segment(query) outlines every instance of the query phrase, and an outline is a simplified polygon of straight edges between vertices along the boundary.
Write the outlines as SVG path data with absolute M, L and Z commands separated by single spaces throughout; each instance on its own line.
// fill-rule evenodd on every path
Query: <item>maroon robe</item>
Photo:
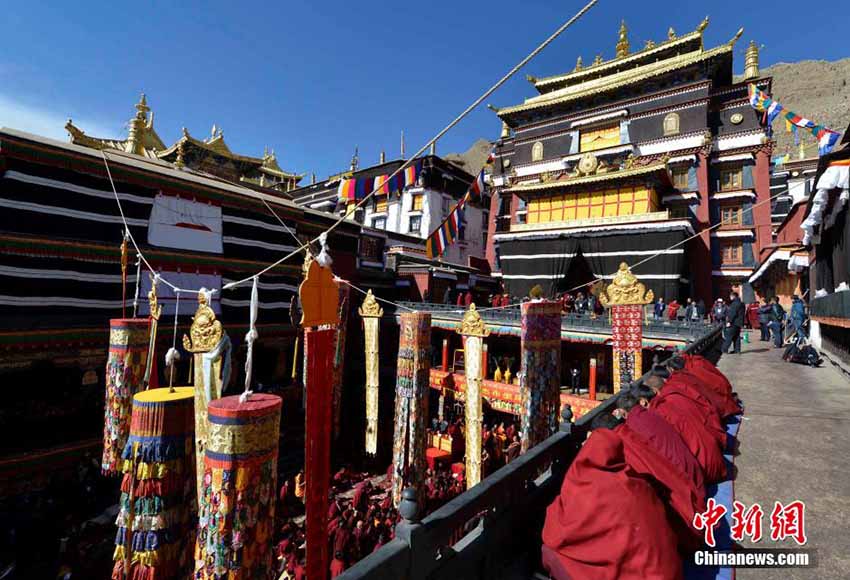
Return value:
M 641 435 L 663 456 L 686 476 L 693 485 L 704 494 L 704 476 L 701 466 L 675 429 L 661 416 L 654 411 L 636 405 L 628 414 L 626 421 L 627 426 Z
M 678 373 L 671 376 L 665 383 L 661 390 L 661 394 L 671 397 L 679 397 L 686 398 L 693 402 L 695 409 L 699 409 L 695 413 L 702 421 L 708 431 L 716 438 L 721 449 L 726 449 L 727 435 L 725 427 L 714 405 L 693 383 L 685 374 Z
M 626 462 L 623 435 L 611 430 L 601 429 L 593 432 L 576 457 L 565 476 L 560 494 L 548 508 L 542 534 L 544 566 L 555 580 L 609 580 L 682 579 L 682 563 L 677 551 L 676 537 L 668 522 L 664 506 L 650 483 Z

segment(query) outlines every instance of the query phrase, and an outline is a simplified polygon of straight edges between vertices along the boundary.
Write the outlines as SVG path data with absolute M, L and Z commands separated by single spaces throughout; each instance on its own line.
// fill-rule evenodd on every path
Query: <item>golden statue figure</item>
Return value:
M 644 284 L 639 282 L 625 262 L 621 262 L 617 273 L 610 284 L 599 294 L 599 299 L 603 306 L 607 307 L 617 305 L 644 305 L 652 302 L 654 298 L 653 290 L 647 290 Z
M 189 352 L 196 353 L 208 352 L 214 349 L 219 343 L 223 335 L 223 330 L 220 322 L 216 320 L 216 316 L 213 310 L 209 305 L 207 296 L 205 292 L 198 292 L 198 308 L 194 316 L 189 335 L 184 335 L 183 340 L 183 348 Z

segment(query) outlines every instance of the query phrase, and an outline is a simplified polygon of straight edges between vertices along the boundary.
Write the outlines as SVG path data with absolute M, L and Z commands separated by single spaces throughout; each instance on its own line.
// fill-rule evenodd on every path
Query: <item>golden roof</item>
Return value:
M 112 149 L 130 153 L 134 153 L 151 158 L 157 158 L 156 152 L 164 150 L 165 146 L 153 127 L 154 116 L 147 105 L 145 94 L 141 93 L 139 102 L 135 105 L 136 115 L 131 119 L 128 139 L 120 140 L 94 137 L 86 135 L 84 131 L 75 126 L 70 118 L 64 127 L 68 132 L 73 143 L 99 150 Z

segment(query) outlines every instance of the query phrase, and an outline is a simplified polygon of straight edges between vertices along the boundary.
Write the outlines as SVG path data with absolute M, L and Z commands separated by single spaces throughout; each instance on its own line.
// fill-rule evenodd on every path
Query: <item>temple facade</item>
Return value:
M 209 138 L 199 139 L 190 135 L 187 129 L 183 128 L 181 138 L 168 148 L 154 130 L 154 116 L 143 93 L 135 107 L 137 111 L 128 123 L 128 134 L 125 140 L 108 139 L 89 136 L 69 120 L 65 127 L 72 143 L 100 150 L 114 150 L 143 156 L 152 160 L 166 161 L 178 168 L 186 167 L 233 182 L 259 186 L 282 192 L 296 188 L 303 176 L 282 170 L 273 151 L 266 150 L 261 158 L 242 155 L 232 152 L 225 142 L 222 130 L 213 124 Z
M 743 81 L 733 81 L 733 50 L 743 31 L 724 44 L 707 50 L 702 43 L 707 18 L 693 31 L 680 36 L 670 29 L 665 40 L 632 50 L 625 22 L 621 25 L 614 58 L 606 60 L 600 55 L 585 66 L 580 56 L 572 72 L 544 78 L 527 77 L 538 94 L 517 105 L 494 109 L 504 125 L 497 145 L 487 253 L 509 294 L 521 296 L 538 283 L 550 294 L 577 289 L 596 278 L 608 278 L 625 259 L 649 288 L 667 300 L 689 296 L 709 302 L 735 288 L 752 300 L 752 290 L 748 282 L 761 248 L 772 243 L 771 204 L 754 205 L 770 198 L 770 140 L 761 118 L 748 104 L 748 83 L 770 92 L 770 78 L 759 78 L 757 46 L 748 47 Z

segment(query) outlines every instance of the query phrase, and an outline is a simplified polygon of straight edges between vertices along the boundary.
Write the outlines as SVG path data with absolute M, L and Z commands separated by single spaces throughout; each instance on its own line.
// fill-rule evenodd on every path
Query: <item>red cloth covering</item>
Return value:
M 643 436 L 652 446 L 657 451 L 679 470 L 704 496 L 704 476 L 701 466 L 676 430 L 661 416 L 654 411 L 636 405 L 629 413 L 625 424 L 632 430 Z
M 556 580 L 609 580 L 682 579 L 682 563 L 677 553 L 676 538 L 667 520 L 664 506 L 650 483 L 627 464 L 622 433 L 601 429 L 591 434 L 568 470 L 559 495 L 548 508 L 542 534 L 544 565 Z
M 685 370 L 677 370 L 672 373 L 672 378 L 678 378 L 693 385 L 695 388 L 711 402 L 721 419 L 734 416 L 741 412 L 740 408 L 731 393 L 731 391 L 726 392 L 720 385 L 714 386 L 716 382 L 716 376 L 703 372 L 702 373 Z
M 717 439 L 707 428 L 698 405 L 687 397 L 674 393 L 662 390 L 660 394 L 653 398 L 650 404 L 650 409 L 656 412 L 666 420 L 679 434 L 702 468 L 706 483 L 713 483 L 725 480 L 727 473 L 726 465 Z
M 447 465 L 451 463 L 452 456 L 449 452 L 432 447 L 426 448 L 426 461 L 430 469 L 434 470 L 437 465 Z
M 731 384 L 727 377 L 713 364 L 705 358 L 699 355 L 685 354 L 681 355 L 685 362 L 685 369 L 698 377 L 702 378 L 711 389 L 725 396 L 732 397 L 733 389 Z
M 721 450 L 725 449 L 727 440 L 727 434 L 723 423 L 715 406 L 709 398 L 702 393 L 694 376 L 683 373 L 675 373 L 667 380 L 661 390 L 662 394 L 687 398 L 694 402 L 699 410 L 697 416 L 701 418 L 706 428 L 716 438 Z
M 330 570 L 330 577 L 335 578 L 341 575 L 345 570 L 345 565 L 343 561 L 339 559 L 335 558 L 331 561 Z
M 649 476 L 659 484 L 656 488 L 664 505 L 672 509 L 670 524 L 681 546 L 687 550 L 694 550 L 700 545 L 701 533 L 692 526 L 694 515 L 705 511 L 705 486 L 698 486 L 661 454 L 648 439 L 627 424 L 622 424 L 615 429 L 623 439 L 626 463 L 639 474 Z

